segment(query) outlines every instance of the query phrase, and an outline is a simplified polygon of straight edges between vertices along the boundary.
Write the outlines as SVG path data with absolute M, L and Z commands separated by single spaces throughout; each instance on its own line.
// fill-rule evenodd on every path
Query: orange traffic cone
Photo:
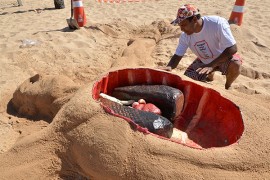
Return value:
M 74 20 L 75 18 L 77 22 L 80 27 L 83 27 L 86 23 L 86 16 L 85 14 L 83 5 L 82 0 L 73 0 L 73 6 L 74 16 Z
M 245 0 L 236 0 L 235 4 L 229 19 L 229 23 L 232 24 L 237 24 L 239 27 L 242 23 L 243 15 L 244 6 L 245 2 Z

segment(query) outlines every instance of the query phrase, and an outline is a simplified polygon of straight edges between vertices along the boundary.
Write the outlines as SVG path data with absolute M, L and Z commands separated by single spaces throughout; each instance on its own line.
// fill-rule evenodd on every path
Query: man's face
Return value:
M 190 35 L 194 33 L 195 31 L 195 17 L 193 17 L 193 19 L 191 21 L 187 19 L 184 20 L 178 24 L 180 26 L 181 30 L 182 31 L 186 33 L 188 35 Z

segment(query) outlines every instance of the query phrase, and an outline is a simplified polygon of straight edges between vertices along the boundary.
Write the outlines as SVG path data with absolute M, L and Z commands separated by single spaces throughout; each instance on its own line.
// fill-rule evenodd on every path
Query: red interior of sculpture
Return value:
M 196 148 L 200 148 L 222 147 L 230 145 L 238 141 L 244 130 L 244 125 L 239 107 L 229 100 L 223 97 L 216 91 L 212 89 L 204 87 L 189 81 L 182 80 L 180 76 L 172 74 L 171 73 L 147 68 L 135 68 L 133 69 L 123 69 L 110 72 L 104 76 L 94 84 L 92 94 L 94 99 L 98 101 L 100 92 L 111 95 L 114 89 L 113 88 L 134 85 L 167 85 L 178 89 L 183 92 L 185 99 L 182 112 L 179 117 L 177 117 L 173 123 L 174 127 L 182 131 L 186 131 L 188 129 L 188 137 L 195 143 L 185 145 Z M 167 138 L 159 137 L 165 139 Z

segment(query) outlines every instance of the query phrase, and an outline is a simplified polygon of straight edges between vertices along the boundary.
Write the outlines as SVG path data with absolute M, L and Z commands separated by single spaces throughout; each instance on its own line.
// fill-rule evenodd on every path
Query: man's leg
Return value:
M 188 67 L 184 73 L 184 75 L 185 75 L 193 79 L 198 81 L 202 81 L 205 82 L 206 80 L 207 75 L 205 74 L 200 74 L 197 72 L 196 71 L 196 70 L 204 65 L 200 60 L 196 59 L 195 59 L 192 64 Z
M 225 89 L 229 89 L 231 86 L 231 85 L 239 75 L 240 73 L 241 63 L 238 61 L 236 61 L 232 59 L 229 65 L 228 65 L 226 77 Z

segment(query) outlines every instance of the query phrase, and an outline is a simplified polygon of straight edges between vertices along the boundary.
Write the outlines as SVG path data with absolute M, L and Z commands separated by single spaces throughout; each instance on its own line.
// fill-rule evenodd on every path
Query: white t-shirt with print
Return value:
M 231 32 L 229 24 L 227 20 L 221 17 L 215 16 L 204 16 L 202 18 L 204 23 L 201 31 L 200 32 L 189 35 L 183 32 L 182 33 L 179 39 L 179 43 L 177 48 L 175 54 L 179 56 L 183 56 L 186 52 L 187 48 L 190 48 L 193 53 L 205 64 L 208 64 L 218 57 L 225 49 L 236 44 L 236 42 Z

